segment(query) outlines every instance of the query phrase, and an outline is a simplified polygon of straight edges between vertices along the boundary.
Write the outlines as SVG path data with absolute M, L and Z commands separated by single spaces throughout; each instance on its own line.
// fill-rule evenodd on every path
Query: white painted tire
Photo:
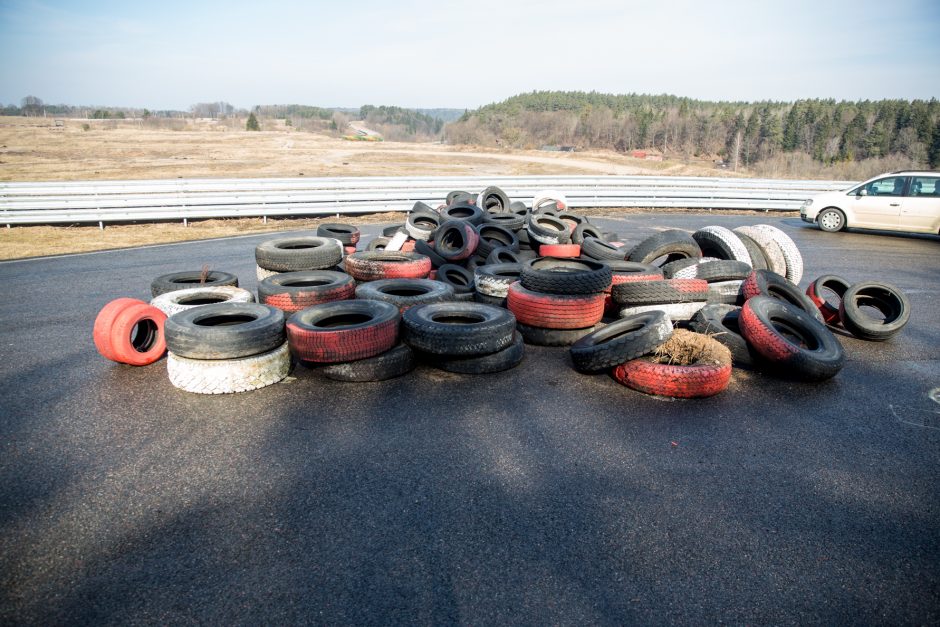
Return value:
M 271 276 L 281 274 L 281 272 L 274 271 L 266 269 L 256 265 L 256 275 L 259 282 Z
M 262 354 L 235 359 L 211 360 L 199 360 L 180 357 L 172 353 L 168 353 L 167 364 L 168 373 L 171 384 L 184 391 L 201 394 L 221 394 L 242 392 L 261 388 L 278 382 L 285 378 L 290 371 L 291 359 L 288 343 L 284 342 L 280 347 Z
M 672 273 L 673 274 L 667 278 L 676 279 L 691 279 L 698 278 L 699 267 L 704 263 L 712 261 L 717 261 L 720 259 L 713 257 L 702 257 L 694 259 L 694 263 L 682 269 Z
M 786 262 L 786 278 L 791 281 L 794 285 L 798 285 L 803 275 L 804 268 L 802 256 L 794 241 L 780 229 L 771 225 L 762 224 L 754 226 L 755 228 L 769 234 L 778 245 L 782 252 Z
M 708 300 L 709 304 L 737 304 L 741 297 L 741 287 L 744 280 L 729 280 L 710 283 L 708 287 Z
M 734 232 L 724 227 L 718 226 L 705 226 L 691 235 L 697 241 L 702 237 L 707 238 L 713 241 L 719 241 L 724 248 L 730 253 L 726 259 L 746 262 L 749 266 L 753 264 L 749 253 L 743 243 Z
M 249 291 L 241 288 L 230 286 L 205 286 L 172 291 L 164 293 L 152 299 L 150 304 L 164 312 L 168 316 L 189 309 L 211 303 L 187 304 L 188 301 L 197 300 L 210 300 L 215 303 L 220 302 L 255 302 L 254 295 Z
M 496 277 L 475 273 L 474 284 L 475 290 L 481 294 L 497 298 L 507 298 L 510 283 L 503 279 Z
M 787 268 L 786 260 L 781 247 L 770 233 L 753 226 L 741 226 L 733 230 L 751 238 L 756 243 L 763 253 L 768 265 L 768 269 L 782 276 L 786 276 Z
M 532 205 L 532 212 L 536 212 L 539 206 L 553 202 L 558 203 L 559 209 L 562 211 L 568 211 L 568 202 L 566 196 L 559 191 L 550 189 L 539 191 L 534 197 Z
M 665 304 L 661 304 L 634 306 L 629 306 L 621 308 L 619 312 L 619 317 L 622 318 L 642 313 L 653 311 L 663 311 L 672 321 L 679 321 L 690 320 L 694 315 L 708 303 L 705 301 L 694 301 L 696 302 Z

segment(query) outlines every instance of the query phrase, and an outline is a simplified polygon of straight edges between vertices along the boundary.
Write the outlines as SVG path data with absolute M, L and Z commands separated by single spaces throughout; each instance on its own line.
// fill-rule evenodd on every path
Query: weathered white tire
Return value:
M 557 202 L 561 211 L 568 211 L 568 202 L 566 196 L 559 191 L 550 189 L 539 191 L 534 197 L 532 205 L 532 212 L 536 212 L 539 206 L 553 202 Z
M 199 360 L 180 357 L 172 353 L 168 353 L 167 364 L 168 373 L 171 384 L 178 388 L 188 392 L 203 394 L 218 394 L 242 392 L 261 388 L 278 382 L 285 378 L 290 371 L 291 359 L 288 342 L 275 349 L 258 355 L 235 359 L 213 360 Z
M 780 229 L 771 225 L 760 224 L 755 226 L 755 228 L 768 234 L 777 243 L 781 250 L 786 262 L 786 278 L 791 281 L 794 285 L 798 285 L 803 275 L 803 260 L 798 248 L 793 240 Z
M 502 279 L 495 277 L 475 273 L 474 284 L 475 290 L 481 294 L 498 298 L 506 298 L 508 295 L 509 283 Z
M 256 266 L 256 275 L 259 282 L 267 278 L 281 273 L 279 272 L 265 269 L 259 266 Z
M 715 257 L 702 257 L 694 259 L 694 263 L 685 268 L 672 273 L 668 278 L 677 279 L 689 279 L 698 278 L 699 265 L 711 261 L 716 261 L 719 259 Z
M 187 304 L 187 301 L 204 299 L 216 302 L 255 302 L 254 295 L 248 290 L 231 286 L 207 286 L 178 290 L 164 293 L 152 299 L 150 304 L 164 312 L 168 316 L 195 307 L 201 306 L 210 303 Z
M 711 304 L 737 304 L 741 296 L 741 287 L 744 280 L 729 280 L 710 283 L 708 289 L 708 302 Z
M 661 304 L 634 306 L 622 307 L 618 315 L 622 318 L 651 311 L 663 311 L 672 321 L 690 320 L 696 312 L 703 308 L 707 303 L 704 301 L 694 301 L 696 302 L 665 304 Z
M 725 258 L 744 262 L 751 266 L 752 261 L 749 253 L 744 245 L 734 232 L 724 227 L 718 226 L 706 226 L 693 233 L 692 237 L 698 241 L 700 246 L 704 243 L 698 240 L 701 238 L 706 238 L 711 241 L 720 243 L 720 247 L 725 249 L 729 253 Z M 702 245 L 703 251 L 707 248 Z
M 763 253 L 768 264 L 768 269 L 782 276 L 786 276 L 787 268 L 787 264 L 781 247 L 771 234 L 754 226 L 741 226 L 733 230 L 751 238 L 756 243 Z

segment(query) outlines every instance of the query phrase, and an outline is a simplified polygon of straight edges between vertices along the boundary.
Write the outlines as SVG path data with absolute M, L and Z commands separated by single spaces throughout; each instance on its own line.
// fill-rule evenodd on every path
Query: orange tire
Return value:
M 95 324 L 94 335 L 95 344 L 101 354 L 112 361 L 138 366 L 150 364 L 160 359 L 167 350 L 164 335 L 164 326 L 167 316 L 159 309 L 137 299 L 118 299 L 106 305 L 99 314 Z

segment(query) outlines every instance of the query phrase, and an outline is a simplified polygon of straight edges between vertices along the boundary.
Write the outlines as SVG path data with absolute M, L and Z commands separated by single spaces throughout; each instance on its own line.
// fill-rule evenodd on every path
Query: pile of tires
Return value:
M 418 201 L 401 224 L 389 227 L 359 251 L 361 232 L 353 224 L 323 223 L 313 235 L 300 234 L 267 240 L 255 247 L 257 295 L 240 287 L 234 274 L 206 269 L 159 276 L 151 282 L 152 302 L 121 298 L 105 306 L 94 323 L 94 344 L 105 358 L 134 366 L 157 362 L 168 350 L 167 369 L 171 383 L 184 391 L 207 394 L 242 392 L 263 387 L 286 378 L 295 360 L 332 380 L 355 382 L 380 381 L 404 375 L 420 363 L 464 375 L 497 373 L 519 365 L 525 356 L 525 344 L 567 347 L 573 367 L 581 373 L 607 372 L 622 384 L 645 393 L 686 398 L 713 396 L 729 386 L 733 366 L 804 380 L 820 382 L 838 374 L 846 357 L 831 328 L 839 327 L 863 340 L 884 341 L 898 334 L 910 318 L 910 302 L 896 286 L 873 282 L 851 283 L 833 274 L 818 278 L 804 293 L 796 286 L 803 275 L 803 261 L 797 246 L 782 230 L 767 224 L 728 229 L 711 225 L 691 233 L 670 228 L 629 246 L 569 209 L 564 195 L 550 189 L 537 195 L 531 207 L 512 199 L 496 186 L 475 194 L 454 190 L 437 209 Z

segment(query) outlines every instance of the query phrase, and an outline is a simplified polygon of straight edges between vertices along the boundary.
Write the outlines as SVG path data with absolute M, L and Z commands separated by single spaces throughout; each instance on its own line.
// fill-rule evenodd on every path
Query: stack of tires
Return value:
M 517 366 L 524 358 L 524 346 L 522 338 L 516 330 L 516 318 L 505 309 L 479 303 L 458 301 L 426 304 L 410 308 L 403 314 L 403 340 L 416 351 L 422 360 L 432 366 L 446 371 L 467 374 L 487 374 L 503 371 Z
M 317 231 L 317 236 L 327 238 L 336 239 L 343 247 L 344 253 L 349 254 L 356 252 L 358 243 L 361 236 L 360 230 L 353 225 L 338 223 L 323 223 L 318 226 Z
M 176 313 L 167 319 L 165 329 L 166 345 L 168 350 L 167 369 L 170 381 L 175 387 L 192 393 L 213 394 L 242 392 L 261 388 L 282 380 L 290 371 L 291 361 L 289 349 L 285 340 L 284 315 L 281 310 L 263 304 L 226 302 L 195 307 Z
M 507 306 L 517 319 L 519 330 L 526 342 L 546 346 L 562 346 L 570 344 L 585 334 L 590 333 L 603 317 L 607 290 L 611 287 L 612 273 L 610 266 L 593 260 L 541 257 L 522 264 L 519 281 L 511 284 L 508 289 Z

